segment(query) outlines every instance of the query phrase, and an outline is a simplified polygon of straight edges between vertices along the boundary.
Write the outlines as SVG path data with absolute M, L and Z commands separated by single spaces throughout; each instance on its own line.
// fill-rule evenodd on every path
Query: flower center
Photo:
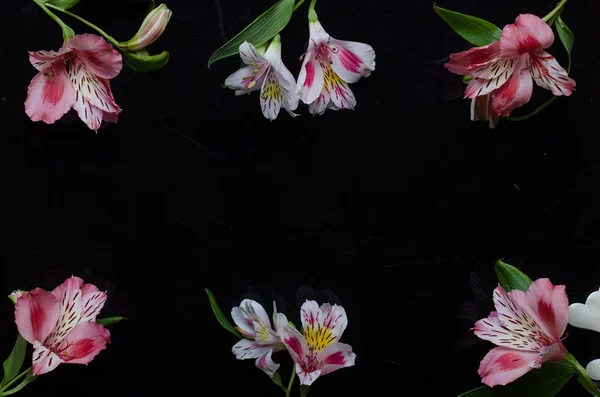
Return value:
M 308 346 L 311 351 L 315 350 L 318 351 L 323 349 L 332 344 L 335 339 L 335 335 L 333 333 L 331 329 L 323 327 L 315 326 L 309 326 L 304 329 L 304 335 Z

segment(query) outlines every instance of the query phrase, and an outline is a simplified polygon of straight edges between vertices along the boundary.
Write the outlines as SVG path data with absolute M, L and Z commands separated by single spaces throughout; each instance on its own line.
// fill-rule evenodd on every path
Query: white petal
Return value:
M 239 49 L 239 53 L 242 60 L 246 64 L 252 66 L 258 66 L 262 64 L 267 63 L 264 57 L 260 55 L 255 47 L 249 42 L 246 41 L 240 45 Z
M 236 91 L 236 95 L 241 95 L 250 92 L 259 90 L 263 84 L 264 74 L 267 69 L 253 66 L 247 66 L 238 70 L 226 78 L 224 85 L 229 88 Z
M 274 374 L 279 368 L 280 364 L 274 362 L 272 358 L 272 350 L 269 350 L 266 354 L 256 359 L 255 363 L 256 367 L 264 371 L 268 376 L 272 378 Z
M 323 91 L 319 97 L 309 105 L 309 112 L 313 115 L 317 114 L 320 115 L 324 114 L 324 113 L 327 108 L 332 108 L 328 105 L 332 105 L 328 91 L 323 90 Z M 337 106 L 336 108 L 332 110 L 337 110 Z
M 325 85 L 325 90 L 329 92 L 332 103 L 339 109 L 354 109 L 356 102 L 354 95 L 348 84 L 344 81 L 335 73 L 331 67 L 328 67 L 323 70 Z
M 63 362 L 58 356 L 40 343 L 36 341 L 34 344 L 34 349 L 32 363 L 32 370 L 35 375 L 41 375 L 49 372 L 53 370 L 60 364 Z
M 260 357 L 265 354 L 269 351 L 274 347 L 266 345 L 262 345 L 254 341 L 247 339 L 240 339 L 232 348 L 232 352 L 236 357 L 239 360 L 256 358 Z
M 121 111 L 116 104 L 108 86 L 108 81 L 97 76 L 92 73 L 79 58 L 74 57 L 69 66 L 69 76 L 76 92 L 76 102 L 81 100 L 81 95 L 92 106 L 104 111 L 113 113 Z
M 331 65 L 334 71 L 347 83 L 355 83 L 362 77 L 368 77 L 375 68 L 375 52 L 371 46 L 363 43 L 338 40 L 335 40 L 329 45 Z
M 555 95 L 560 96 L 562 95 L 569 96 L 576 87 L 575 81 L 569 77 L 567 71 L 558 63 L 554 57 L 545 51 L 540 52 L 531 56 L 532 76 L 537 85 L 550 91 Z
M 579 303 L 574 303 L 569 306 L 569 324 L 575 327 L 593 330 L 600 333 L 600 291 L 596 291 L 591 293 L 586 300 L 585 304 Z
M 312 52 L 308 52 L 305 56 L 304 61 L 299 74 L 297 82 L 296 91 L 299 98 L 306 104 L 311 104 L 319 97 L 324 86 L 324 80 L 323 71 L 318 61 L 314 59 L 316 53 Z
M 237 327 L 237 329 L 240 333 L 249 338 L 254 338 L 254 327 L 252 319 L 250 319 L 241 311 L 239 307 L 233 307 L 231 312 L 231 316 Z
M 600 381 L 600 359 L 595 359 L 590 362 L 586 367 L 586 371 L 593 380 Z

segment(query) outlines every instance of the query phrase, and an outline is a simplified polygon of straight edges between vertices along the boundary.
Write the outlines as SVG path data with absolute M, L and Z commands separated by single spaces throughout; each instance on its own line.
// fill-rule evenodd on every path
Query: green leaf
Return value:
M 136 52 L 130 52 L 124 51 L 122 54 L 125 61 L 130 68 L 137 72 L 150 72 L 155 71 L 163 67 L 168 63 L 169 58 L 169 54 L 166 50 L 157 55 L 151 55 L 145 50 L 141 50 Z
M 9 390 L 4 391 L 0 393 L 0 397 L 8 396 L 16 393 L 21 390 L 28 384 L 32 382 L 36 379 L 37 379 L 37 376 L 32 374 L 31 370 L 27 370 L 29 371 L 25 374 L 25 378 L 15 387 Z
M 286 391 L 285 386 L 284 388 L 282 381 L 281 376 L 276 370 L 273 375 L 272 380 L 274 383 L 285 391 Z
M 79 3 L 80 0 L 44 0 L 43 2 L 47 4 L 51 4 L 65 10 L 71 8 Z
M 528 291 L 527 290 L 532 282 L 530 278 L 515 267 L 502 261 L 501 259 L 496 261 L 494 266 L 496 274 L 501 285 L 507 292 L 515 289 L 524 291 Z
M 459 395 L 458 397 L 511 397 L 516 396 L 539 397 L 552 397 L 556 395 L 575 373 L 575 369 L 567 363 L 563 362 L 545 362 L 540 369 L 534 369 L 525 375 L 510 383 L 505 386 L 495 386 L 492 388 L 485 386 L 480 387 Z
M 307 396 L 308 393 L 310 389 L 310 387 L 306 385 L 301 385 L 300 388 L 300 396 L 303 397 Z
M 127 320 L 127 318 L 125 317 L 110 317 L 106 318 L 96 319 L 95 322 L 102 325 L 106 327 L 111 326 L 118 323 L 123 320 Z
M 241 338 L 241 336 L 235 329 L 229 321 L 227 317 L 224 315 L 211 291 L 206 287 L 205 292 L 207 293 L 211 307 L 215 316 L 222 327 L 239 338 Z
M 485 20 L 464 14 L 452 11 L 433 5 L 434 10 L 454 31 L 470 43 L 476 46 L 484 46 L 500 39 L 502 31 L 499 27 Z
M 554 24 L 560 39 L 566 50 L 569 55 L 571 54 L 574 43 L 575 38 L 573 33 L 568 26 L 567 26 L 559 15 L 555 21 Z
M 8 358 L 4 361 L 3 366 L 3 373 L 4 373 L 2 381 L 0 383 L 0 389 L 12 380 L 18 375 L 23 363 L 26 351 L 27 343 L 23 337 L 19 334 L 17 337 L 15 344 Z
M 208 67 L 216 61 L 233 55 L 238 54 L 240 45 L 245 41 L 247 41 L 256 47 L 262 45 L 286 27 L 293 13 L 294 5 L 294 0 L 280 0 L 271 7 L 230 40 L 214 52 L 210 57 L 208 63 Z

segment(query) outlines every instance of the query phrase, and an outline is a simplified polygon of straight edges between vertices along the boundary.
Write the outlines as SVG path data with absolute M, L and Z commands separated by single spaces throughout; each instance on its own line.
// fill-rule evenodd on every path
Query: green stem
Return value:
M 286 390 L 285 388 L 286 393 L 286 397 L 290 397 L 291 392 L 296 375 L 296 369 L 295 364 L 292 369 L 292 373 L 290 379 L 289 383 L 288 381 L 288 386 Z
M 55 14 L 46 7 L 48 6 L 54 8 L 51 4 L 45 4 L 40 0 L 33 0 L 39 7 L 59 25 L 63 31 L 63 39 L 66 41 L 74 35 L 74 31 L 67 25 Z
M 600 396 L 600 391 L 596 385 L 593 381 L 589 376 L 587 372 L 571 354 L 568 354 L 565 360 L 571 364 L 576 371 L 578 380 L 581 385 L 590 393 L 595 396 Z
M 295 5 L 293 9 L 294 13 L 305 1 L 306 0 L 299 0 Z
M 119 42 L 95 25 L 81 17 L 69 11 L 63 9 L 54 5 L 47 3 L 46 6 L 52 8 L 72 17 L 83 23 L 89 27 L 95 30 L 99 33 L 108 41 L 115 46 L 119 46 Z M 35 2 L 40 1 L 38 0 L 34 0 Z
M 20 379 L 25 376 L 30 372 L 31 372 L 31 367 L 21 373 L 4 386 L 0 389 L 0 392 L 2 396 L 12 394 L 10 390 L 6 391 L 6 390 Z M 6 393 L 3 392 L 7 391 L 6 392 Z
M 308 16 L 309 22 L 317 22 L 318 20 L 317 14 L 314 8 L 315 8 L 316 0 L 311 0 L 309 7 Z
M 544 17 L 541 19 L 545 22 L 548 22 L 550 19 L 554 17 L 561 12 L 564 6 L 564 4 L 568 1 L 566 0 L 561 0 L 556 6 L 553 10 Z

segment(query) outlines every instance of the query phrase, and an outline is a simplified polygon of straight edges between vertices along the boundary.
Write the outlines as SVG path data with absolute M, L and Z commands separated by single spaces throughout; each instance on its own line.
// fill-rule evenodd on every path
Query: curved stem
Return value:
M 286 390 L 286 397 L 290 397 L 291 392 L 295 378 L 296 374 L 296 369 L 295 364 L 292 369 L 292 372 L 288 386 Z
M 568 1 L 566 0 L 561 0 L 552 11 L 542 18 L 542 19 L 544 22 L 548 22 L 550 19 L 554 17 L 561 12 L 564 6 L 564 4 Z
M 600 396 L 600 391 L 596 385 L 593 381 L 589 376 L 587 372 L 571 354 L 568 354 L 565 360 L 572 365 L 576 372 L 579 383 L 589 392 L 596 397 Z
M 37 4 L 42 10 L 60 26 L 63 31 L 63 38 L 65 41 L 69 39 L 74 35 L 74 31 L 67 25 L 55 14 L 46 7 L 49 6 L 53 6 L 50 4 L 45 4 L 39 0 L 33 0 L 33 2 Z
M 52 8 L 72 17 L 83 23 L 89 27 L 95 30 L 99 33 L 108 41 L 115 46 L 119 46 L 119 42 L 95 25 L 81 17 L 71 12 L 58 7 L 48 3 L 47 2 L 46 7 Z M 35 2 L 40 1 L 38 0 L 34 0 Z
M 306 0 L 299 0 L 295 5 L 293 9 L 294 13 L 305 1 Z
M 31 367 L 21 373 L 0 389 L 0 396 L 7 396 L 15 393 L 19 391 L 24 385 L 19 387 L 19 386 L 16 387 L 12 390 L 7 390 L 8 388 L 14 384 L 19 380 L 30 373 L 31 373 Z
M 316 0 L 311 0 L 309 7 L 308 16 L 309 22 L 317 22 L 318 20 L 317 14 L 314 8 L 315 8 Z

